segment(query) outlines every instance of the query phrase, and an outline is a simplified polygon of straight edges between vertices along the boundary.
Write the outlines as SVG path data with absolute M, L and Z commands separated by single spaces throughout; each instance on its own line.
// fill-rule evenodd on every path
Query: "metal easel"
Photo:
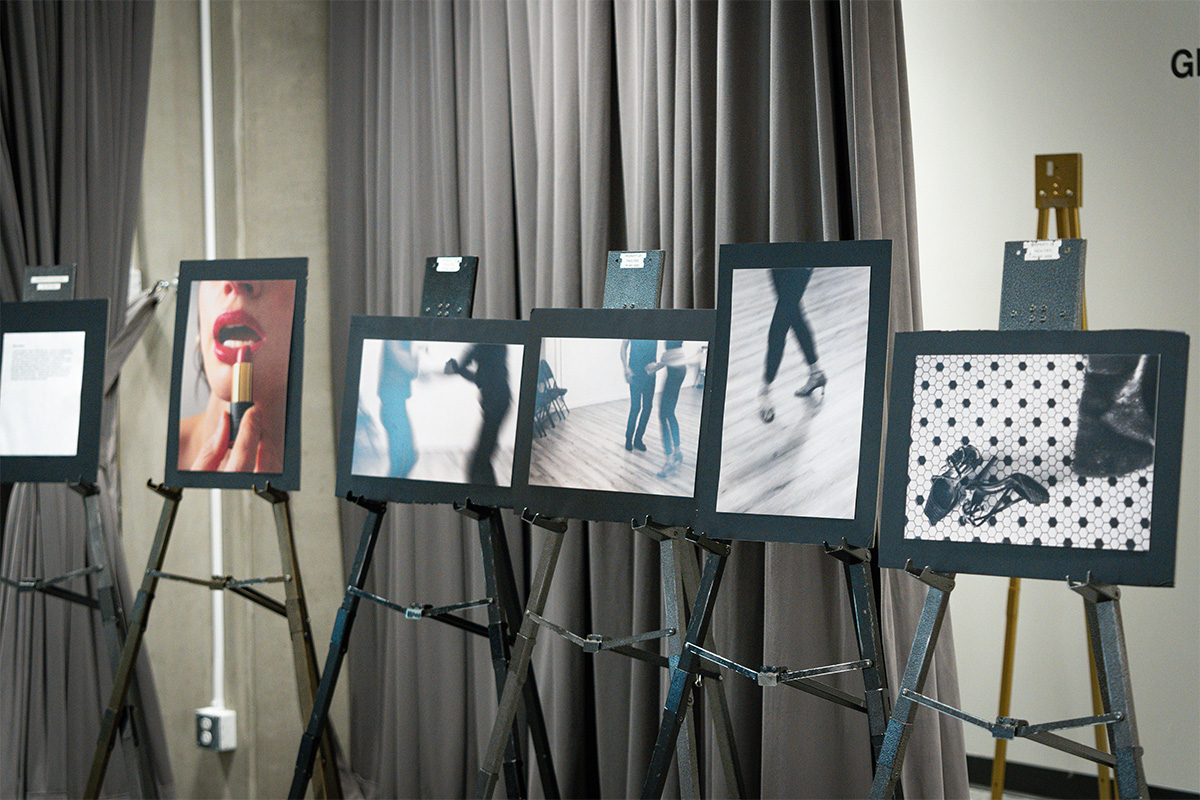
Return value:
M 992 723 L 921 695 L 954 582 L 954 574 L 914 568 L 909 561 L 905 570 L 929 586 L 913 645 L 885 737 L 884 747 L 871 792 L 871 798 L 891 797 L 898 779 L 917 706 L 923 705 L 989 731 L 997 741 L 996 758 L 993 763 L 992 796 L 998 799 L 1003 793 L 1004 759 L 1008 739 L 1025 738 L 1097 763 L 1100 774 L 1100 791 L 1105 792 L 1106 768 L 1114 768 L 1119 798 L 1144 798 L 1148 796 L 1135 715 L 1119 602 L 1120 588 L 1094 581 L 1090 573 L 1084 583 L 1068 582 L 1069 587 L 1083 598 L 1089 643 L 1089 664 L 1093 681 L 1094 716 L 1036 724 L 1009 716 L 1019 579 L 1010 579 L 999 716 Z M 1080 154 L 1038 155 L 1035 161 L 1039 240 L 1048 236 L 1049 210 L 1055 209 L 1059 235 L 1078 239 L 1082 165 Z M 1088 747 L 1058 735 L 1056 731 L 1097 725 L 1097 748 Z M 1044 307 L 1031 306 L 1028 324 L 1010 326 L 1028 328 L 1053 327 Z M 1105 725 L 1114 746 L 1112 755 L 1104 751 L 1104 729 Z M 1079 307 L 1081 327 L 1086 329 L 1086 314 L 1080 289 Z M 1002 303 L 1002 328 L 1008 310 Z
M 127 628 L 123 606 L 109 567 L 99 503 L 99 489 L 95 484 L 81 480 L 68 483 L 69 488 L 81 496 L 84 503 L 88 542 L 92 562 L 91 566 L 50 578 L 26 578 L 18 580 L 0 577 L 0 581 L 21 592 L 36 591 L 98 611 L 106 642 L 110 666 L 114 676 L 118 674 Z M 114 734 L 121 738 L 123 756 L 133 789 L 146 798 L 158 798 L 151 759 L 145 743 L 148 730 L 136 674 L 131 674 L 129 689 L 116 717 Z M 95 575 L 96 593 L 94 597 L 64 588 L 60 584 L 85 575 Z
M 360 601 L 366 599 L 401 613 L 411 620 L 431 619 L 488 638 L 498 694 L 509 666 L 511 633 L 521 612 L 514 569 L 499 508 L 473 504 L 469 499 L 453 505 L 456 511 L 477 522 L 487 597 L 440 607 L 420 603 L 404 606 L 363 590 L 387 503 L 352 495 L 349 499 L 368 512 L 344 598 L 335 621 L 325 668 L 299 749 L 289 797 L 303 798 L 312 772 L 320 738 L 326 724 L 336 682 L 342 666 Z M 421 306 L 421 316 L 457 318 L 471 317 L 477 270 L 476 257 L 445 257 L 427 259 Z M 544 793 L 549 798 L 560 797 L 546 727 L 535 678 L 531 673 L 522 693 L 528 727 Z M 521 755 L 519 725 L 514 718 L 513 731 L 503 757 L 506 786 L 509 798 L 527 797 L 525 767 Z M 486 606 L 488 621 L 486 627 L 457 615 L 457 611 Z
M 659 543 L 665 618 L 674 627 L 618 638 L 593 633 L 581 636 L 550 622 L 542 616 L 567 526 L 565 519 L 544 516 L 525 509 L 521 519 L 547 531 L 519 632 L 516 638 L 496 718 L 476 782 L 475 797 L 489 798 L 494 790 L 520 693 L 526 681 L 538 630 L 544 626 L 591 654 L 609 650 L 678 672 L 680 664 L 689 664 L 690 681 L 671 692 L 679 695 L 679 726 L 685 729 L 678 761 L 682 796 L 699 797 L 703 791 L 699 755 L 701 732 L 699 721 L 704 696 L 713 709 L 715 737 L 728 787 L 740 797 L 746 796 L 720 673 L 700 666 L 695 655 L 684 648 L 683 631 L 688 628 L 686 596 L 700 597 L 714 581 L 714 572 L 722 571 L 729 552 L 728 543 L 711 540 L 683 527 L 660 524 L 648 518 L 633 528 Z M 611 251 L 608 256 L 604 308 L 657 308 L 661 299 L 663 251 Z M 669 657 L 635 645 L 663 638 L 667 638 Z M 711 604 L 704 613 L 702 641 L 711 646 Z M 702 577 L 690 542 L 709 553 Z M 693 609 L 691 625 L 701 623 Z
M 183 490 L 147 482 L 149 487 L 165 499 L 141 586 L 135 602 L 108 706 L 104 714 L 85 794 L 87 798 L 98 798 L 113 746 L 118 720 L 133 679 L 133 670 L 145 633 L 151 604 L 160 578 L 178 580 L 214 589 L 229 590 L 288 618 L 301 712 L 305 718 L 311 712 L 318 681 L 317 666 L 299 564 L 296 554 L 288 494 L 268 485 L 254 492 L 272 505 L 284 574 L 280 576 L 239 580 L 227 576 L 202 579 L 165 573 L 161 570 Z M 328 733 L 321 741 L 321 768 L 317 796 L 325 798 L 342 797 L 332 738 Z M 281 603 L 251 587 L 263 583 L 283 583 L 286 602 Z
M 1050 211 L 1055 210 L 1056 231 L 1060 239 L 1080 239 L 1080 208 L 1082 204 L 1082 160 L 1080 154 L 1035 155 L 1035 205 L 1038 211 L 1037 238 L 1042 241 L 1048 240 Z M 1024 271 L 1019 281 L 1033 288 L 1034 296 L 1002 302 L 1000 330 L 1055 328 L 1087 329 L 1087 313 L 1081 268 L 1077 275 L 1078 295 L 1074 297 L 1055 297 L 1060 310 L 1047 312 L 1046 299 L 1064 290 L 1063 276 Z M 1002 660 L 998 715 L 1005 718 L 1010 713 L 1021 578 L 1010 578 L 1007 592 L 1005 638 Z M 991 800 L 1001 800 L 1005 783 L 1007 739 L 997 738 L 995 744 L 991 780 Z M 1089 636 L 1089 675 L 1092 689 L 1093 713 L 1102 714 L 1103 703 Z M 1097 765 L 1098 799 L 1107 800 L 1113 796 L 1108 767 Z M 1096 749 L 1108 751 L 1105 726 L 1095 726 Z M 1010 292 L 1013 280 L 1004 287 Z M 1043 298 L 1040 304 L 1035 301 L 1038 294 Z M 1029 302 L 1028 316 L 1024 307 Z

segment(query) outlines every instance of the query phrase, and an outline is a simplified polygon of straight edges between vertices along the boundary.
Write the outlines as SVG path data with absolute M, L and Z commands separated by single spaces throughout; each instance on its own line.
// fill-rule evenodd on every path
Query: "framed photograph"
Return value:
M 179 277 L 168 430 L 165 481 L 169 486 L 238 489 L 269 484 L 284 491 L 300 489 L 300 423 L 307 260 L 302 258 L 182 261 Z
M 713 537 L 818 544 L 847 542 L 862 547 L 873 543 L 882 431 L 884 377 L 887 357 L 891 246 L 887 240 L 819 243 L 722 245 L 720 253 L 716 336 L 712 361 L 710 407 L 701 444 L 703 461 L 713 466 L 702 474 L 699 489 L 702 531 Z
M 46 301 L 0 304 L 0 482 L 96 481 L 97 474 L 105 361 L 108 300 Z
M 373 499 L 405 503 L 448 503 L 467 500 L 484 505 L 511 508 L 514 442 L 528 322 L 440 318 L 355 317 L 351 321 L 347 372 L 338 457 L 338 495 L 350 492 Z
M 907 560 L 939 571 L 1050 579 L 1094 580 L 1111 584 L 1167 586 L 1173 584 L 1188 340 L 1185 334 L 1149 331 L 1067 332 L 1063 331 L 897 333 L 895 342 L 880 550 L 883 567 L 902 567 Z
M 523 394 L 518 420 L 515 486 L 518 504 L 540 514 L 589 520 L 627 522 L 648 517 L 665 524 L 691 525 L 696 515 L 695 491 L 698 449 L 714 315 L 713 311 L 629 309 L 539 309 L 532 311 L 529 353 L 522 380 Z

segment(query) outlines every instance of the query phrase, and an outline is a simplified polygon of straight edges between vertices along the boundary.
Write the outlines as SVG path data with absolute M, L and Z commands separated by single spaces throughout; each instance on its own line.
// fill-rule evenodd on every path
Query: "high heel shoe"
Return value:
M 795 392 L 795 396 L 800 397 L 810 397 L 817 389 L 821 389 L 821 397 L 824 397 L 827 378 L 824 372 L 818 369 L 813 369 L 810 372 L 807 382 Z
M 774 405 L 771 398 L 769 385 L 764 385 L 761 389 L 759 395 L 759 415 L 763 422 L 768 423 L 772 422 L 775 417 L 775 412 Z

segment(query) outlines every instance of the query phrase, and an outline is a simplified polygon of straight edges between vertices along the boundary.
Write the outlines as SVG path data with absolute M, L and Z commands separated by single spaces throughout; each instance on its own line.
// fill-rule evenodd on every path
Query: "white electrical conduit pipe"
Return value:
M 200 57 L 204 243 L 204 258 L 209 261 L 216 259 L 216 235 L 215 166 L 212 58 L 211 0 L 200 0 Z M 212 708 L 225 709 L 225 636 L 223 591 L 214 589 L 211 593 L 212 616 Z M 224 575 L 223 554 L 223 511 L 221 490 L 213 488 L 210 492 L 210 545 L 211 575 Z

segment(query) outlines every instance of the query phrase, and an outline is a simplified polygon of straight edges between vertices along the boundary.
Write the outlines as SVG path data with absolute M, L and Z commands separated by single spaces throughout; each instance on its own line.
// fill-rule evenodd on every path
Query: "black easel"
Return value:
M 870 797 L 890 798 L 899 776 L 917 707 L 922 705 L 987 730 L 998 741 L 992 776 L 992 797 L 1003 795 L 1005 746 L 1008 739 L 1025 738 L 1099 764 L 1099 791 L 1106 797 L 1109 782 L 1104 767 L 1113 768 L 1119 798 L 1144 798 L 1148 796 L 1134 709 L 1117 586 L 1095 582 L 1090 574 L 1084 583 L 1067 582 L 1071 589 L 1083 597 L 1093 681 L 1094 716 L 1037 724 L 1008 716 L 1020 578 L 1010 578 L 999 715 L 993 723 L 921 695 L 954 582 L 954 574 L 913 568 L 910 561 L 905 570 L 930 586 L 885 739 L 885 746 Z M 1000 329 L 1087 329 L 1082 276 L 1082 241 L 1077 238 L 1047 241 L 1050 208 L 1055 210 L 1059 237 L 1078 237 L 1082 163 L 1080 154 L 1038 155 L 1035 160 L 1039 240 L 1030 246 L 1054 245 L 1054 258 L 1030 256 L 1019 242 L 1007 243 L 1004 279 Z M 1053 731 L 1106 725 L 1113 754 L 1064 738 Z M 1058 243 L 1077 250 L 1070 259 L 1057 257 Z M 1020 267 L 1022 259 L 1044 262 L 1047 268 L 1038 270 Z M 1097 744 L 1103 747 L 1103 735 L 1097 734 Z
M 213 589 L 227 589 L 288 618 L 301 711 L 306 719 L 312 709 L 318 686 L 318 673 L 299 565 L 295 551 L 288 494 L 268 485 L 254 492 L 272 504 L 284 575 L 244 580 L 216 576 L 208 580 L 163 573 L 162 568 L 182 493 L 181 489 L 148 483 L 149 487 L 165 499 L 141 586 L 135 602 L 108 706 L 105 711 L 85 793 L 86 798 L 97 798 L 107 769 L 119 718 L 133 679 L 133 670 L 146 629 L 150 607 L 159 578 L 179 580 Z M 321 780 L 317 790 L 317 797 L 341 798 L 341 788 L 331 736 L 326 732 L 321 741 Z M 282 604 L 250 587 L 254 583 L 283 582 L 287 602 Z
M 368 512 L 343 602 L 335 621 L 325 668 L 298 752 L 289 797 L 303 798 L 313 769 L 313 764 L 356 616 L 361 598 L 404 613 L 409 620 L 432 619 L 488 638 L 497 688 L 500 693 L 509 663 L 510 633 L 521 613 L 514 570 L 499 508 L 472 504 L 469 499 L 453 506 L 457 512 L 477 521 L 487 596 L 483 599 L 439 607 L 426 604 L 401 605 L 363 590 L 386 507 L 386 502 L 353 496 L 349 498 Z M 477 272 L 476 257 L 445 257 L 427 259 L 420 316 L 459 318 L 471 316 Z M 531 674 L 523 693 L 526 716 L 543 790 L 547 798 L 560 797 L 536 682 Z M 505 753 L 504 769 L 509 798 L 527 797 L 524 764 L 521 757 L 519 729 L 514 718 L 513 733 Z M 487 607 L 488 621 L 487 627 L 458 616 L 454 612 L 478 606 Z
M 694 657 L 684 646 L 686 596 L 701 597 L 708 574 L 701 576 L 688 541 L 719 557 L 722 568 L 729 544 L 710 540 L 682 527 L 659 524 L 648 518 L 633 529 L 646 534 L 659 543 L 665 617 L 673 627 L 616 639 L 595 633 L 581 636 L 543 619 L 542 615 L 566 530 L 566 520 L 543 516 L 525 509 L 522 520 L 548 530 L 514 647 L 495 722 L 476 782 L 475 797 L 490 798 L 497 784 L 502 753 L 514 736 L 509 732 L 516 714 L 518 698 L 526 681 L 538 629 L 544 626 L 588 652 L 612 651 L 679 672 L 680 665 Z M 679 688 L 680 706 L 676 736 L 686 728 L 678 759 L 681 793 L 689 798 L 701 796 L 702 772 L 699 765 L 701 727 L 698 721 L 704 690 L 713 709 L 716 740 L 728 787 L 744 798 L 746 794 L 719 672 L 696 665 L 689 672 L 692 681 Z M 664 255 L 662 251 L 612 251 L 608 255 L 604 308 L 655 308 L 660 306 Z M 669 638 L 669 658 L 634 645 L 660 638 Z M 701 641 L 710 636 L 708 620 Z M 679 592 L 682 581 L 684 594 L 682 601 Z
M 81 479 L 67 486 L 81 496 L 84 504 L 88 543 L 92 562 L 91 566 L 50 578 L 0 579 L 20 592 L 36 591 L 98 611 L 106 642 L 110 665 L 114 678 L 118 674 L 127 631 L 124 609 L 109 567 L 99 503 L 99 488 L 94 484 Z M 134 790 L 142 797 L 158 798 L 157 787 L 145 738 L 148 731 L 136 674 L 130 674 L 129 689 L 116 717 L 114 736 L 119 733 L 127 771 Z M 86 575 L 95 575 L 96 593 L 94 597 L 64 588 L 58 584 Z
M 736 663 L 713 652 L 705 641 L 716 595 L 729 551 L 728 543 L 709 546 L 702 589 L 697 593 L 685 644 L 686 659 L 681 657 L 674 671 L 654 751 L 642 790 L 643 798 L 659 798 L 663 792 L 672 755 L 684 717 L 687 685 L 701 669 L 700 660 L 707 660 L 753 680 L 763 687 L 786 685 L 828 701 L 866 714 L 873 764 L 877 763 L 884 746 L 884 736 L 889 715 L 890 701 L 882 643 L 877 592 L 878 571 L 872 568 L 872 550 L 851 546 L 844 542 L 837 546 L 825 545 L 825 553 L 841 561 L 852 608 L 860 660 L 794 671 L 781 667 L 767 667 L 757 670 Z M 860 698 L 818 681 L 817 677 L 854 670 L 862 671 L 865 695 Z

